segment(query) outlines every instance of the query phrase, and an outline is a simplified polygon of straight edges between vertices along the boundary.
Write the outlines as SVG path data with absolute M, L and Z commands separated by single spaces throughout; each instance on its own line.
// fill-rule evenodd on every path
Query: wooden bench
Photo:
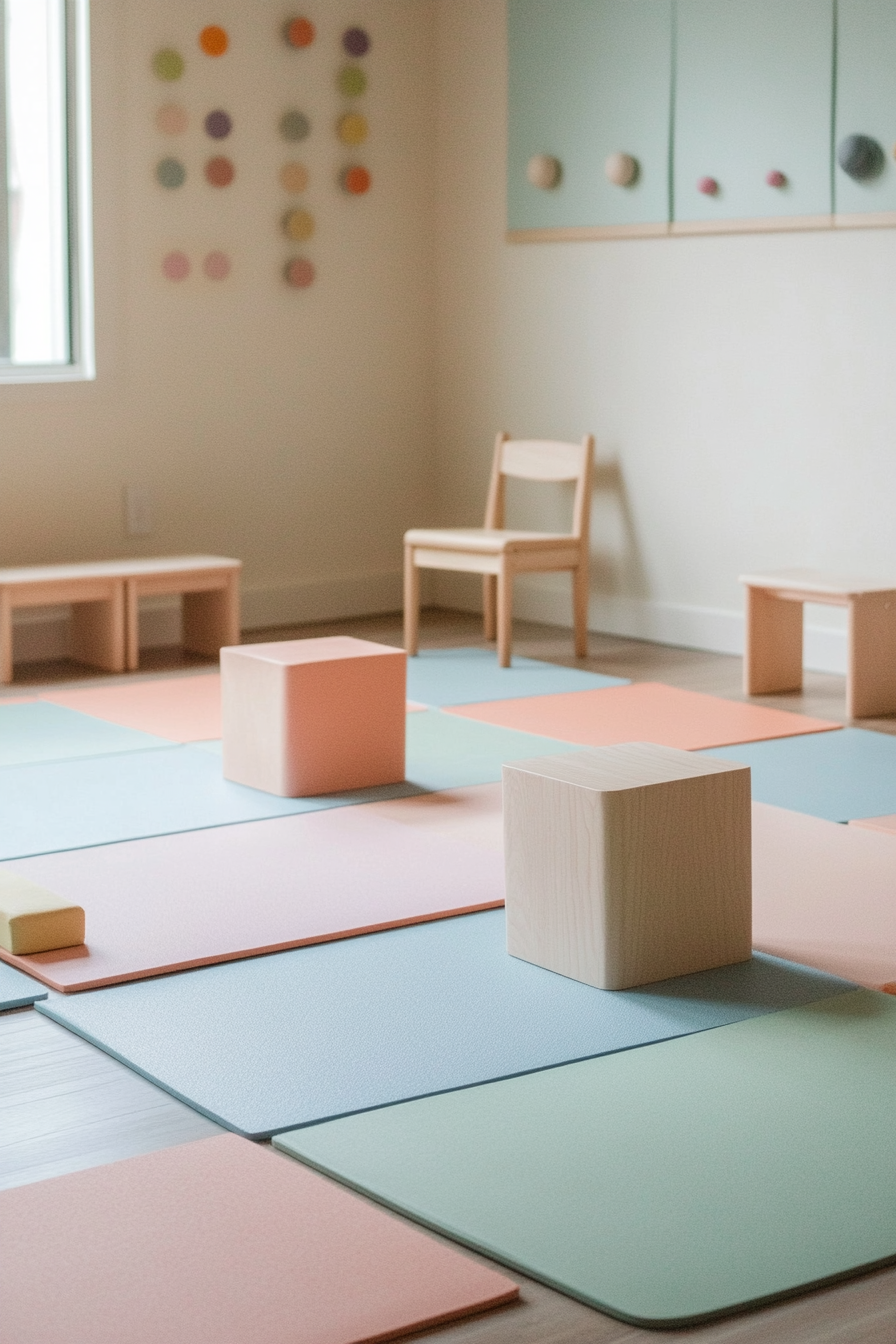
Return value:
M 740 581 L 746 586 L 746 632 L 744 674 L 744 693 L 758 695 L 801 689 L 803 677 L 803 602 L 847 607 L 849 612 L 847 686 L 847 712 L 852 719 L 896 714 L 896 584 L 837 576 L 810 569 L 788 569 L 769 573 L 741 575 Z
M 136 669 L 139 663 L 138 627 L 139 601 L 144 595 L 183 594 L 183 647 L 213 657 L 223 645 L 239 644 L 239 582 L 241 562 L 230 558 L 198 555 L 94 562 L 0 569 L 0 684 L 13 681 L 12 614 L 18 608 L 72 604 L 72 658 L 112 673 Z

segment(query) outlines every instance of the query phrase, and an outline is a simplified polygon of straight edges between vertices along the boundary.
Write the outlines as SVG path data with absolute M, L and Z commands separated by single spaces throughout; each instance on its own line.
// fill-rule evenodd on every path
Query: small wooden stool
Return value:
M 851 719 L 896 714 L 896 584 L 840 577 L 809 569 L 792 569 L 740 576 L 740 582 L 746 586 L 746 629 L 743 690 L 751 696 L 801 689 L 803 681 L 803 602 L 848 607 L 849 615 L 847 686 L 847 711 Z
M 240 637 L 240 561 L 223 557 L 194 555 L 190 556 L 140 559 L 118 562 L 118 572 L 124 577 L 126 598 L 126 658 L 128 670 L 137 670 L 139 663 L 139 598 L 147 596 L 182 595 L 183 647 L 189 651 L 211 657 L 217 656 L 221 647 L 238 644 Z

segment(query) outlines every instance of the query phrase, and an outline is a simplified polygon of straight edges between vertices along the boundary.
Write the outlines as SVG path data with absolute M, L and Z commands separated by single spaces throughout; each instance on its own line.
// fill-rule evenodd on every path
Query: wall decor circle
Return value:
M 157 111 L 155 121 L 157 129 L 162 133 L 168 135 L 178 135 L 183 133 L 188 129 L 189 119 L 186 109 L 179 104 L 169 103 L 160 107 Z
M 304 192 L 308 186 L 309 178 L 308 170 L 304 165 L 297 162 L 287 162 L 281 169 L 279 175 L 279 181 L 284 190 L 293 194 Z
M 342 143 L 353 146 L 361 144 L 367 140 L 369 133 L 369 126 L 365 117 L 357 113 L 348 113 L 341 117 L 337 124 L 337 135 Z
M 231 160 L 223 156 L 216 156 L 206 163 L 204 171 L 206 179 L 210 185 L 219 188 L 228 187 L 232 182 L 235 175 L 235 169 Z
M 529 160 L 526 167 L 526 176 L 528 181 L 532 186 L 544 190 L 549 190 L 557 186 L 561 179 L 562 169 L 560 161 L 555 157 L 545 154 L 535 154 Z
M 702 194 L 709 196 L 716 196 L 719 191 L 719 184 L 717 180 L 709 176 L 704 176 L 699 179 L 697 183 L 697 190 Z
M 283 31 L 285 41 L 291 46 L 298 49 L 305 48 L 312 44 L 316 35 L 313 23 L 305 17 L 296 17 L 286 21 Z
M 351 27 L 344 32 L 342 39 L 342 45 L 347 54 L 353 57 L 362 57 L 370 50 L 371 42 L 369 35 L 362 27 Z
M 297 142 L 305 139 L 310 134 L 311 124 L 307 116 L 298 110 L 292 109 L 283 114 L 279 123 L 279 128 L 282 138 L 291 142 Z
M 199 35 L 199 45 L 205 54 L 212 57 L 221 57 L 229 48 L 229 37 L 227 32 L 223 27 L 216 25 L 210 25 L 202 29 Z
M 361 195 L 369 191 L 372 184 L 371 174 L 366 168 L 360 165 L 354 165 L 345 169 L 341 176 L 341 182 L 344 190 L 353 195 Z
M 854 180 L 859 181 L 868 180 L 878 176 L 884 167 L 885 155 L 881 145 L 871 137 L 861 134 L 852 134 L 842 139 L 837 146 L 837 160 L 841 169 Z
M 156 52 L 152 59 L 152 65 L 153 71 L 157 78 L 166 82 L 173 82 L 178 80 L 182 77 L 185 67 L 184 59 L 178 51 L 172 48 L 163 48 Z
M 637 159 L 625 152 L 616 152 L 609 155 L 605 161 L 604 166 L 605 177 L 613 184 L 622 187 L 627 187 L 634 184 L 639 174 L 639 164 Z
M 171 157 L 160 160 L 156 166 L 155 173 L 157 183 L 167 189 L 176 189 L 182 186 L 186 179 L 186 169 L 180 160 Z
M 295 288 L 308 288 L 315 280 L 315 269 L 312 263 L 304 258 L 294 258 L 287 263 L 284 269 L 284 276 L 288 285 Z
M 224 252 L 216 250 L 208 253 L 203 262 L 203 271 L 207 278 L 216 281 L 224 280 L 229 276 L 231 269 L 231 261 L 229 256 Z
M 225 139 L 230 135 L 233 128 L 232 119 L 228 113 L 221 109 L 215 109 L 207 114 L 204 121 L 205 132 L 212 139 Z
M 184 280 L 190 275 L 190 260 L 184 252 L 176 250 L 169 252 L 162 260 L 162 273 L 168 280 L 179 281 Z
M 784 187 L 789 183 L 786 174 L 779 170 L 770 170 L 766 175 L 765 180 L 766 184 L 773 188 L 780 189 Z
M 347 97 L 356 97 L 361 95 L 365 92 L 367 85 L 367 77 L 365 72 L 357 66 L 344 66 L 339 72 L 337 78 L 337 85 L 340 92 Z
M 282 224 L 283 233 L 294 241 L 306 241 L 313 236 L 315 229 L 315 222 L 313 217 L 308 211 L 300 209 L 288 211 L 283 217 Z

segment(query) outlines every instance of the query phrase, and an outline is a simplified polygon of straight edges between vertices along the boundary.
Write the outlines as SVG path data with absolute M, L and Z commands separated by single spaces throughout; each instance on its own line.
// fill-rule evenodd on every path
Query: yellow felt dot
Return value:
M 282 226 L 285 234 L 294 241 L 305 241 L 313 235 L 315 228 L 314 218 L 310 213 L 304 210 L 294 210 L 286 213 L 284 217 Z
M 349 145 L 359 145 L 367 139 L 369 132 L 368 124 L 365 117 L 357 113 L 348 113 L 339 120 L 337 127 L 337 134 L 342 142 Z

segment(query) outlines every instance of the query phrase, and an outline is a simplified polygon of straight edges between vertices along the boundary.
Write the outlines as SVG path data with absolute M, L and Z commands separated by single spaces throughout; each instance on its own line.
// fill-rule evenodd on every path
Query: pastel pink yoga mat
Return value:
M 44 692 L 38 698 L 120 725 L 163 737 L 178 743 L 218 739 L 222 737 L 220 674 L 208 674 L 140 681 L 124 684 Z M 424 710 L 426 705 L 408 702 L 408 712 Z
M 15 872 L 84 907 L 88 941 L 81 947 L 16 957 L 0 949 L 0 957 L 61 993 L 83 990 L 157 974 L 486 909 L 504 903 L 500 784 L 484 786 L 56 853 L 4 863 L 0 869 Z
M 849 824 L 856 827 L 884 833 L 896 838 L 896 813 L 883 816 L 852 820 Z
M 4 1344 L 315 1344 L 374 1344 L 517 1299 L 518 1290 L 511 1280 L 452 1249 L 294 1161 L 234 1135 L 222 1135 L 0 1193 L 0 1341 Z
M 753 942 L 759 950 L 849 979 L 869 988 L 882 988 L 896 982 L 896 845 L 892 836 L 754 802 L 753 809 Z
M 629 685 L 444 708 L 446 712 L 509 728 L 589 746 L 609 745 L 633 741 L 645 741 L 692 751 L 841 728 L 837 723 L 679 689 L 659 683 L 637 683 Z

